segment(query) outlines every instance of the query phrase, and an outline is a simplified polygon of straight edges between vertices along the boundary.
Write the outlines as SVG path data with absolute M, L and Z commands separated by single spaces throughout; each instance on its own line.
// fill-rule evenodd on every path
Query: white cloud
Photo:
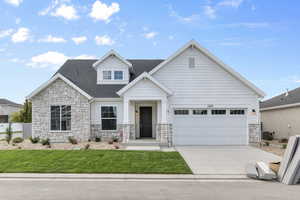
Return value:
M 241 23 L 237 23 L 227 24 L 225 26 L 230 28 L 241 27 L 253 29 L 258 28 L 266 28 L 270 26 L 270 23 L 266 22 L 245 22 Z
M 237 8 L 245 1 L 243 0 L 225 0 L 220 2 L 216 5 L 221 6 L 227 6 Z
M 105 45 L 110 46 L 114 44 L 115 42 L 115 41 L 111 39 L 108 35 L 104 35 L 102 36 L 96 36 L 95 39 L 97 45 Z
M 96 59 L 96 56 L 83 54 L 81 55 L 80 55 L 74 58 L 77 59 Z
M 39 40 L 39 42 L 54 43 L 65 43 L 66 41 L 65 39 L 61 37 L 57 37 L 50 35 L 46 36 L 46 37 Z
M 84 43 L 87 39 L 87 37 L 85 36 L 80 36 L 78 37 L 72 37 L 73 42 L 78 45 L 79 44 Z
M 19 28 L 16 33 L 14 33 L 11 37 L 12 42 L 16 43 L 23 42 L 27 41 L 29 39 L 30 35 L 30 30 L 27 28 L 21 27 L 23 28 Z
M 173 8 L 172 5 L 170 5 L 168 6 L 169 12 L 169 16 L 172 17 L 176 18 L 179 21 L 185 23 L 191 23 L 197 20 L 199 20 L 200 16 L 201 15 L 195 14 L 188 16 L 182 16 L 177 13 Z
M 55 69 L 56 69 L 64 63 L 69 57 L 64 55 L 63 53 L 52 51 L 50 51 L 45 53 L 37 55 L 31 58 L 31 60 L 27 65 L 32 67 L 35 68 L 42 68 L 51 67 Z
M 59 6 L 65 3 L 69 3 L 72 1 L 70 0 L 51 0 L 51 2 L 49 6 L 45 9 L 38 12 L 39 15 L 43 16 L 48 14 L 53 10 Z
M 6 0 L 4 1 L 14 6 L 19 6 L 21 4 L 23 0 Z
M 144 36 L 146 39 L 151 39 L 158 35 L 158 33 L 156 32 L 148 32 L 150 33 L 145 33 Z
M 15 22 L 17 25 L 21 23 L 21 18 L 16 18 Z
M 172 36 L 171 34 L 168 38 L 169 40 L 173 40 L 174 38 L 173 34 Z
M 5 30 L 0 30 L 0 38 L 3 38 L 9 36 L 13 33 L 13 29 L 7 29 Z
M 114 2 L 110 5 L 105 4 L 98 0 L 96 1 L 95 1 L 92 7 L 92 9 L 89 15 L 92 18 L 96 20 L 103 21 L 105 21 L 107 24 L 110 20 L 110 17 L 114 14 L 120 11 L 120 9 L 119 4 Z
M 55 11 L 56 12 L 52 12 L 51 15 L 57 17 L 62 17 L 67 20 L 72 20 L 80 18 L 78 17 L 76 9 L 71 5 L 67 5 L 63 4 L 59 6 Z
M 208 18 L 213 19 L 217 18 L 216 17 L 216 12 L 215 8 L 214 8 L 211 6 L 204 6 L 204 16 L 205 14 Z
M 55 70 L 56 70 L 62 65 L 69 59 L 96 59 L 96 57 L 92 55 L 88 55 L 84 54 L 77 56 L 73 56 L 75 57 L 68 56 L 60 52 L 54 51 L 48 51 L 48 52 L 37 55 L 32 57 L 30 60 L 26 65 L 31 67 L 34 68 L 47 68 L 49 67 Z M 24 63 L 25 61 L 18 59 L 13 59 L 10 61 L 15 62 L 22 62 Z

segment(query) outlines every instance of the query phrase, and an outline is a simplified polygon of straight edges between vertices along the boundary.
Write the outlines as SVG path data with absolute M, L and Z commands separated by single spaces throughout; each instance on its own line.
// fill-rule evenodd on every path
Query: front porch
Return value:
M 141 144 L 145 145 L 158 144 L 161 146 L 172 146 L 172 134 L 171 124 L 167 123 L 167 103 L 162 99 L 127 99 L 123 101 L 123 122 L 124 120 L 122 131 L 122 142 L 128 145 L 133 144 Z

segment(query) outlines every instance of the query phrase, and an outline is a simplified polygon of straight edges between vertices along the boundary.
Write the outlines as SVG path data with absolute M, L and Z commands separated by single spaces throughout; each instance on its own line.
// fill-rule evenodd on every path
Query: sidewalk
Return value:
M 3 179 L 7 180 L 8 179 L 65 179 L 78 179 L 101 180 L 252 180 L 244 175 L 221 175 L 201 174 L 194 175 L 174 174 L 167 175 L 165 174 L 49 174 L 41 173 L 43 174 L 35 173 L 0 173 L 0 180 Z

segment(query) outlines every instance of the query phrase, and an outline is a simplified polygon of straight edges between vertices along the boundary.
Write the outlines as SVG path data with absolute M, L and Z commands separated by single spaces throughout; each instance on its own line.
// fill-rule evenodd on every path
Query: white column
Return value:
M 129 124 L 129 100 L 126 98 L 124 98 L 123 103 L 123 124 Z
M 167 122 L 167 113 L 168 115 L 167 110 L 168 110 L 167 107 L 168 106 L 167 99 L 162 99 L 161 104 L 161 122 L 162 124 L 166 124 Z

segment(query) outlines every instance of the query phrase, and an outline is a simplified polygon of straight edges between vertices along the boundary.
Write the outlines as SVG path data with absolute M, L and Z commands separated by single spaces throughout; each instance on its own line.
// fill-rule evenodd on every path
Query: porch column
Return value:
M 129 99 L 125 98 L 124 97 L 123 104 L 123 142 L 125 143 L 129 142 L 130 134 L 129 116 L 129 101 L 130 103 Z
M 166 124 L 167 122 L 167 99 L 162 99 L 161 104 L 161 124 Z

